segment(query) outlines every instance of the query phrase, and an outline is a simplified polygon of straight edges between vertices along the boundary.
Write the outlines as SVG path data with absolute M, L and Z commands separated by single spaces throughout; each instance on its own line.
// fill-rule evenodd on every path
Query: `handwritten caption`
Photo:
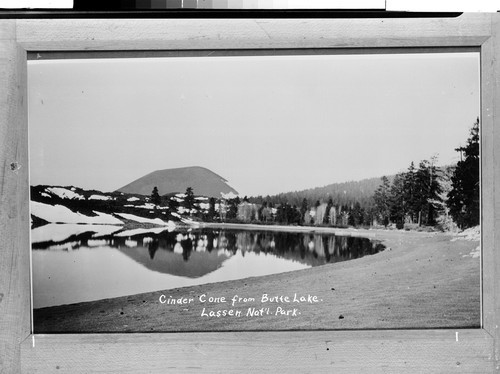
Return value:
M 316 304 L 324 301 L 315 295 L 307 294 L 302 295 L 297 293 L 290 295 L 272 295 L 265 293 L 257 297 L 243 296 L 235 295 L 230 298 L 224 296 L 218 297 L 203 294 L 196 297 L 178 297 L 176 298 L 162 294 L 159 298 L 160 304 L 185 306 L 190 305 L 200 305 L 201 308 L 200 317 L 204 318 L 239 317 L 289 316 L 290 317 L 297 317 L 301 315 L 300 306 L 307 304 Z

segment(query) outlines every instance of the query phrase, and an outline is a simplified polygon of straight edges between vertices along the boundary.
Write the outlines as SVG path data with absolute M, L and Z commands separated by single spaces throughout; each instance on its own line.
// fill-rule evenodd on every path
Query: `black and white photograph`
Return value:
M 31 248 L 33 324 L 35 333 L 228 331 L 477 328 L 481 326 L 480 58 L 478 52 L 356 53 L 332 54 L 317 52 L 308 54 L 187 56 L 37 59 L 28 60 Z

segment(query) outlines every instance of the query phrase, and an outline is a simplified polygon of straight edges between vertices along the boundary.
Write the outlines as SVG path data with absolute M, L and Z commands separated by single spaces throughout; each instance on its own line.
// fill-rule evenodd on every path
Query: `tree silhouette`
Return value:
M 211 221 L 215 218 L 216 212 L 215 208 L 216 200 L 214 197 L 210 197 L 209 200 L 208 219 L 210 221 Z
M 306 213 L 308 210 L 308 202 L 306 198 L 303 198 L 303 199 L 300 210 L 301 215 L 301 219 L 304 223 Z
M 194 207 L 194 203 L 195 201 L 193 189 L 192 187 L 187 187 L 185 194 L 186 195 L 184 199 L 184 207 L 189 210 L 193 209 Z
M 377 189 L 374 194 L 373 198 L 375 203 L 375 213 L 380 221 L 384 226 L 388 226 L 391 211 L 390 198 L 390 184 L 389 180 L 385 175 L 381 179 L 382 183 Z
M 456 149 L 461 155 L 461 160 L 459 161 L 451 178 L 452 185 L 452 189 L 448 194 L 448 199 L 447 203 L 450 209 L 450 214 L 460 228 L 465 228 L 474 226 L 479 224 L 479 203 L 480 199 L 479 178 L 479 117 L 470 129 L 470 134 L 465 147 L 460 147 Z
M 155 186 L 152 191 L 151 196 L 151 203 L 152 203 L 156 206 L 162 205 L 161 204 L 161 198 L 158 191 L 158 188 Z
M 436 158 L 434 155 L 430 161 L 424 160 L 420 162 L 419 167 L 416 173 L 416 191 L 415 210 L 418 216 L 418 221 L 419 225 L 423 224 L 430 225 L 435 225 L 436 221 L 437 211 L 436 207 L 441 199 L 440 195 L 442 191 L 441 185 L 439 181 L 440 177 L 436 167 L 435 168 Z

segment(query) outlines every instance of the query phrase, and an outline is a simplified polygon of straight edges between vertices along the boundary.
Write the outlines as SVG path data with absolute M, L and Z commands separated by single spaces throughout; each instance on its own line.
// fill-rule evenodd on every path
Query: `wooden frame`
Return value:
M 175 371 L 234 372 L 238 371 L 305 372 L 447 372 L 456 371 L 484 373 L 500 371 L 500 239 L 494 233 L 500 230 L 500 171 L 496 149 L 500 148 L 500 14 L 465 14 L 457 18 L 355 19 L 220 19 L 68 20 L 0 20 L 0 332 L 0 371 L 5 373 L 58 372 L 158 372 Z M 430 48 L 479 48 L 481 55 L 482 178 L 482 237 L 483 328 L 474 330 L 415 330 L 191 333 L 147 334 L 31 335 L 31 328 L 28 158 L 27 51 L 52 51 L 213 50 L 330 48 L 403 48 L 407 47 Z

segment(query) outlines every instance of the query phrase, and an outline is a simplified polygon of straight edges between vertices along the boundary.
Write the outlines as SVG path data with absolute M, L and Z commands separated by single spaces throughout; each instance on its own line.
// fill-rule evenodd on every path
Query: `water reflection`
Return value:
M 380 243 L 363 238 L 310 233 L 209 229 L 177 231 L 139 229 L 126 231 L 120 230 L 114 232 L 92 229 L 91 225 L 86 232 L 80 227 L 67 227 L 67 236 L 61 234 L 63 225 L 47 225 L 34 230 L 53 230 L 59 234 L 52 241 L 50 233 L 37 231 L 32 234 L 34 293 L 35 307 L 121 296 L 144 292 L 271 274 L 302 269 L 315 266 L 358 258 L 376 253 L 384 248 Z M 33 238 L 44 239 L 36 242 Z
M 198 277 L 215 270 L 227 259 L 239 252 L 244 257 L 247 252 L 258 254 L 272 254 L 280 258 L 315 266 L 358 258 L 376 253 L 384 248 L 380 243 L 364 238 L 328 234 L 233 230 L 199 229 L 201 230 L 162 232 L 157 234 L 153 232 L 133 233 L 120 232 L 96 237 L 96 233 L 91 231 L 79 233 L 59 242 L 49 241 L 33 243 L 32 248 L 36 250 L 75 250 L 82 248 L 110 247 L 115 248 L 151 270 L 166 273 L 190 277 Z M 205 269 L 194 269 L 199 264 L 203 264 Z

